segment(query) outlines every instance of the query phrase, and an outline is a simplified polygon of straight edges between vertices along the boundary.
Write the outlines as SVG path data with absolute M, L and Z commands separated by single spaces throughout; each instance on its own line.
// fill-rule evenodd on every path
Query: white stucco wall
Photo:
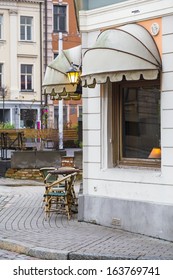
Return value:
M 173 133 L 173 85 L 172 80 L 173 82 L 173 66 L 171 62 L 173 55 L 173 46 L 172 42 L 173 38 L 173 13 L 172 15 L 162 18 L 163 26 L 162 46 L 163 50 L 162 59 L 163 71 L 161 103 L 162 105 L 162 162 L 162 176 L 168 181 L 172 183 L 173 165 L 173 161 L 172 157 L 173 151 L 173 145 L 172 141 Z
M 168 206 L 173 207 L 173 120 L 173 66 L 172 62 L 173 56 L 173 5 L 172 1 L 156 1 L 138 1 L 138 6 L 136 1 L 128 1 L 122 4 L 113 5 L 105 10 L 103 17 L 95 11 L 81 12 L 81 24 L 83 48 L 92 47 L 97 37 L 99 28 L 106 28 L 131 22 L 142 21 L 158 17 L 162 17 L 162 67 L 163 65 L 161 92 L 161 146 L 162 152 L 161 169 L 129 167 L 123 168 L 109 168 L 108 156 L 108 152 L 111 153 L 111 140 L 107 136 L 107 112 L 109 96 L 106 86 L 97 86 L 93 89 L 88 88 L 83 90 L 83 161 L 84 178 L 83 182 L 84 196 L 84 220 L 96 220 L 96 222 L 110 225 L 112 219 L 117 211 L 122 220 L 123 228 L 156 236 L 157 228 L 159 228 L 157 235 L 166 238 L 171 239 L 171 226 L 167 234 L 160 227 L 163 222 L 159 216 L 159 212 L 156 205 L 164 208 L 164 215 L 169 212 L 163 207 Z M 152 229 L 152 223 L 149 231 L 146 230 L 146 224 L 151 222 L 146 219 L 142 226 L 138 228 L 135 223 L 128 224 L 128 215 L 126 212 L 126 219 L 121 211 L 121 206 L 113 211 L 113 205 L 110 201 L 114 199 L 121 201 L 133 201 L 132 208 L 133 209 L 135 201 L 152 205 L 155 212 L 154 216 L 157 217 L 158 225 Z M 101 206 L 103 212 L 109 208 L 108 204 L 112 205 L 112 210 L 107 211 L 107 218 L 102 215 L 99 211 Z M 135 3 L 136 9 L 141 12 L 134 17 L 132 12 Z M 136 222 L 140 220 L 137 207 L 136 214 L 132 211 L 136 218 Z M 145 205 L 144 209 L 146 213 L 152 210 Z M 169 228 L 170 220 L 164 227 Z M 109 197 L 109 202 L 103 202 Z M 139 205 L 139 214 L 141 209 Z

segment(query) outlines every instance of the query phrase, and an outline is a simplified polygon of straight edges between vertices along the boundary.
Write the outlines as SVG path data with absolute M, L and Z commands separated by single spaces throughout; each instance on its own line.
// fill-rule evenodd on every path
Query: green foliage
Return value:
M 79 147 L 82 148 L 83 146 L 83 144 L 80 140 L 79 145 Z
M 76 147 L 82 148 L 83 147 L 83 143 L 82 142 L 78 140 L 74 140 L 74 145 L 75 143 Z
M 3 123 L 0 123 L 0 129 L 13 129 L 16 127 L 14 125 L 9 122 L 6 122 L 6 124 L 5 122 L 3 126 Z

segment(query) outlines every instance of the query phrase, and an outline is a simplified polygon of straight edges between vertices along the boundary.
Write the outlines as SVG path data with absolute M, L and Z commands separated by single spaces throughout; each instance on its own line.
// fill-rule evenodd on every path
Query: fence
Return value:
M 56 129 L 43 129 L 39 130 L 35 129 L 7 129 L 5 130 L 0 130 L 0 138 L 1 158 L 4 158 L 3 159 L 7 158 L 7 150 L 9 149 L 14 150 L 35 149 L 37 148 L 36 143 L 42 142 L 44 143 L 46 148 L 55 148 L 55 150 L 58 146 L 59 138 L 58 130 Z M 63 132 L 63 137 L 64 147 L 76 147 L 78 143 L 78 131 L 75 129 L 65 129 Z

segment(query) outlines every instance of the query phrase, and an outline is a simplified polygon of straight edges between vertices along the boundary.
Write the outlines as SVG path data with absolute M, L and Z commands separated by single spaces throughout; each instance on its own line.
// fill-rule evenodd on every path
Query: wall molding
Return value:
M 130 0 L 132 1 L 127 1 L 116 4 L 111 5 L 96 9 L 84 11 L 80 11 L 79 16 L 80 14 L 80 28 L 81 32 L 87 32 L 110 27 L 116 26 L 133 22 L 137 22 L 165 16 L 169 15 L 173 13 L 173 9 L 172 0 L 143 0 L 139 1 L 135 0 Z

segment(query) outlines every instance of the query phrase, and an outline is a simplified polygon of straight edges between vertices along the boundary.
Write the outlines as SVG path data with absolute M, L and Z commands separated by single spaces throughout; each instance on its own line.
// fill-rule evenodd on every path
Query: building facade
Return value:
M 0 1 L 0 87 L 2 87 L 0 94 L 0 123 L 9 123 L 13 124 L 15 128 L 23 128 L 25 127 L 36 128 L 38 123 L 41 121 L 44 128 L 44 118 L 42 115 L 45 105 L 49 107 L 48 112 L 48 127 L 58 128 L 58 120 L 59 106 L 58 101 L 52 101 L 49 97 L 44 95 L 42 88 L 42 82 L 46 67 L 59 53 L 59 32 L 62 32 L 61 44 L 63 49 L 67 49 L 80 45 L 81 40 L 76 21 L 74 5 L 72 0 L 64 1 L 52 0 L 42 1 L 44 0 L 28 1 L 21 0 L 19 1 L 10 0 L 8 1 Z M 82 101 L 77 101 L 72 100 L 68 101 L 64 101 L 63 107 L 64 115 L 64 126 L 72 126 L 77 124 L 79 116 L 81 116 L 82 108 Z
M 0 85 L 1 89 L 0 98 L 0 122 L 4 123 L 8 122 L 12 124 L 17 128 L 30 127 L 35 127 L 40 118 L 41 99 L 42 97 L 41 91 L 42 81 L 42 57 L 41 53 L 42 43 L 42 17 L 41 13 L 43 0 L 27 1 L 16 1 L 10 0 L 8 1 L 0 1 Z
M 79 199 L 79 219 L 86 221 L 165 239 L 173 241 L 173 162 L 172 158 L 173 148 L 172 140 L 173 136 L 173 66 L 172 62 L 173 56 L 173 2 L 169 0 L 131 0 L 127 1 L 99 1 L 100 5 L 94 1 L 75 1 L 80 10 L 79 17 L 83 53 L 82 62 L 83 102 L 83 194 Z
M 52 60 L 56 58 L 62 50 L 66 50 L 81 45 L 81 39 L 77 24 L 75 13 L 75 9 L 73 0 L 61 1 L 63 0 L 47 0 L 46 3 L 44 15 L 45 15 L 44 20 L 44 41 L 45 39 L 44 48 L 44 53 L 46 59 L 44 65 L 46 66 L 50 64 Z M 63 123 L 64 127 L 72 127 L 77 125 L 78 121 L 82 114 L 82 100 L 63 100 Z M 58 128 L 59 108 L 59 100 L 52 100 L 48 96 L 48 100 L 44 101 L 49 104 L 49 111 L 48 126 L 51 127 Z

